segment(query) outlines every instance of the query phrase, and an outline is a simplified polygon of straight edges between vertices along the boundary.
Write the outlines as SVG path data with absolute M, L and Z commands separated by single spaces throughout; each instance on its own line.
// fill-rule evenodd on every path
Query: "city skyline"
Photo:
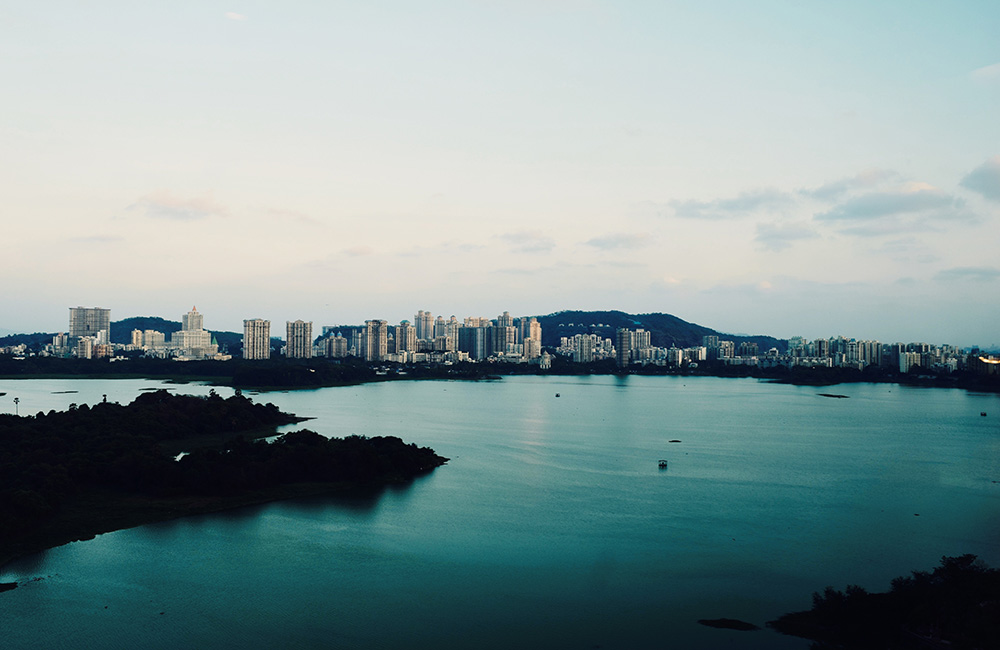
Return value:
M 339 6 L 300 1 L 280 6 L 181 2 L 157 9 L 112 1 L 99 8 L 6 6 L 0 26 L 0 68 L 16 92 L 0 108 L 0 170 L 7 179 L 0 253 L 2 331 L 33 332 L 64 322 L 66 305 L 105 305 L 126 316 L 176 314 L 195 303 L 211 309 L 213 328 L 237 332 L 250 315 L 278 323 L 296 319 L 321 324 L 412 320 L 416 307 L 447 315 L 546 314 L 566 309 L 662 312 L 723 332 L 811 338 L 841 334 L 874 339 L 1000 346 L 1000 268 L 994 251 L 1000 235 L 1000 76 L 1000 6 L 970 1 L 937 6 L 895 2 L 802 6 L 721 2 L 704 5 L 590 2 Z

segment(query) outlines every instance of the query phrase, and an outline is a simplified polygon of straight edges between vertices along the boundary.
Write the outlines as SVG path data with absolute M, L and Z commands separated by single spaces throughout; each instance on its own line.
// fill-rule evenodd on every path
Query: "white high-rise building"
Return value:
M 243 353 L 243 358 L 247 360 L 266 360 L 270 358 L 271 349 L 270 346 L 270 320 L 256 318 L 244 320 Z
M 285 356 L 288 358 L 311 358 L 312 354 L 312 322 L 305 322 L 301 320 L 297 320 L 293 322 L 286 322 L 286 349 Z
M 182 330 L 189 331 L 203 330 L 203 315 L 196 311 L 198 310 L 194 306 L 191 311 L 182 316 Z
M 89 336 L 100 337 L 100 332 L 104 332 L 104 342 L 110 341 L 110 309 L 104 308 L 93 308 L 78 307 L 69 309 L 69 335 L 72 339 Z
M 434 334 L 433 330 L 434 322 L 432 313 L 428 311 L 419 310 L 415 318 L 416 335 L 417 339 L 432 339 Z
M 218 346 L 213 342 L 211 333 L 203 329 L 203 316 L 193 307 L 191 311 L 182 316 L 182 329 L 172 334 L 171 341 L 172 347 L 178 350 L 178 359 L 203 359 L 207 357 L 214 357 L 218 352 Z

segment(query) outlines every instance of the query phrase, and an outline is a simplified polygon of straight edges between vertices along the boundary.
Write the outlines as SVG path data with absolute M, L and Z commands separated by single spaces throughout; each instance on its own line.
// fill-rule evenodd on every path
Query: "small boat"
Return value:
M 557 397 L 560 397 L 560 393 L 557 393 L 556 392 L 555 397 L 559 398 Z
M 985 417 L 987 416 L 987 412 L 984 411 L 979 414 L 983 417 Z
M 658 465 L 660 469 L 666 469 L 668 466 L 668 461 L 663 459 L 658 460 Z

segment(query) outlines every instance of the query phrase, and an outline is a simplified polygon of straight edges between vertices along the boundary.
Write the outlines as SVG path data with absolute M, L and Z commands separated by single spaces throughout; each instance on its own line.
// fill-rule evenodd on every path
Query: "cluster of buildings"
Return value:
M 327 357 L 331 358 L 358 357 L 370 362 L 420 363 L 425 362 L 448 363 L 493 360 L 516 363 L 537 363 L 547 368 L 551 359 L 542 349 L 540 324 L 535 317 L 516 318 L 505 312 L 496 318 L 469 317 L 460 322 L 453 314 L 448 320 L 421 309 L 412 321 L 404 320 L 398 325 L 389 325 L 387 321 L 378 319 L 366 320 L 363 327 L 323 326 L 321 335 L 314 340 L 311 322 L 296 321 L 286 323 L 285 356 L 289 358 Z M 245 359 L 269 358 L 270 322 L 262 319 L 244 320 L 243 355 Z
M 732 342 L 715 335 L 704 336 L 699 347 L 653 347 L 651 332 L 640 329 L 617 328 L 613 338 L 591 333 L 562 337 L 554 353 L 583 364 L 612 358 L 619 368 L 649 364 L 674 368 L 695 367 L 702 362 L 767 368 L 795 366 L 863 369 L 872 366 L 905 373 L 916 367 L 939 373 L 969 369 L 986 374 L 1000 373 L 1000 359 L 951 346 L 922 343 L 893 343 L 837 337 L 811 340 L 792 336 L 784 353 L 775 348 L 761 351 L 753 341 Z M 321 334 L 314 338 L 313 323 L 300 320 L 286 322 L 283 356 L 297 359 L 358 357 L 370 362 L 420 363 L 497 362 L 538 364 L 544 370 L 551 366 L 552 356 L 542 348 L 542 328 L 536 317 L 513 317 L 507 311 L 493 319 L 484 317 L 448 318 L 421 309 L 414 318 L 392 325 L 377 319 L 365 321 L 364 326 L 323 326 Z M 55 335 L 42 354 L 83 358 L 124 358 L 119 352 L 140 351 L 143 355 L 180 360 L 227 360 L 232 357 L 220 351 L 215 337 L 203 327 L 203 316 L 194 308 L 183 316 L 181 329 L 170 334 L 153 330 L 132 330 L 130 344 L 110 343 L 111 309 L 76 307 L 69 310 L 69 331 Z M 242 358 L 250 360 L 271 359 L 274 349 L 269 320 L 256 318 L 244 320 Z
M 642 330 L 616 329 L 614 340 L 595 334 L 578 334 L 571 337 L 562 337 L 557 352 L 581 364 L 604 359 L 614 359 L 618 367 L 626 367 L 632 364 L 677 367 L 693 366 L 708 361 L 729 365 L 755 366 L 764 368 L 785 367 L 818 367 L 863 369 L 871 365 L 905 374 L 915 367 L 936 372 L 951 372 L 968 369 L 983 369 L 977 364 L 985 364 L 988 371 L 997 372 L 991 367 L 1000 362 L 988 356 L 980 355 L 978 350 L 965 350 L 949 345 L 934 345 L 926 343 L 900 343 L 884 344 L 878 341 L 849 339 L 841 336 L 809 341 L 801 337 L 790 337 L 787 351 L 782 353 L 776 348 L 761 351 L 757 343 L 750 341 L 735 342 L 721 339 L 716 335 L 703 336 L 702 345 L 684 348 L 651 346 L 650 332 Z
M 70 309 L 69 331 L 55 335 L 45 352 L 54 356 L 75 357 L 84 359 L 105 358 L 116 359 L 119 352 L 138 350 L 149 356 L 182 360 L 198 360 L 205 359 L 228 360 L 231 356 L 219 353 L 219 346 L 213 334 L 203 328 L 203 315 L 194 308 L 182 317 L 182 328 L 169 335 L 155 330 L 132 330 L 130 344 L 113 344 L 110 340 L 111 312 L 106 308 L 75 307 Z

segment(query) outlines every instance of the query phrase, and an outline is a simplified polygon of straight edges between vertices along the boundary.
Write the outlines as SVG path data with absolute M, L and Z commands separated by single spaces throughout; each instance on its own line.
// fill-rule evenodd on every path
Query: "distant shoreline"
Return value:
M 13 381 L 24 379 L 121 379 L 161 381 L 178 384 L 198 383 L 264 393 L 270 392 L 352 386 L 393 381 L 445 380 L 486 381 L 512 376 L 664 376 L 687 377 L 754 378 L 765 382 L 803 386 L 826 387 L 844 384 L 867 383 L 933 388 L 958 388 L 975 392 L 1000 393 L 1000 375 L 978 375 L 967 373 L 947 375 L 929 375 L 868 372 L 838 368 L 764 369 L 748 366 L 701 367 L 694 369 L 676 369 L 659 366 L 635 366 L 623 372 L 612 364 L 598 363 L 577 366 L 568 364 L 544 372 L 533 366 L 490 364 L 486 368 L 476 364 L 452 366 L 400 366 L 379 374 L 374 367 L 356 363 L 340 366 L 324 359 L 305 362 L 276 362 L 253 368 L 253 377 L 240 377 L 238 373 L 223 374 L 220 367 L 212 367 L 210 372 L 177 373 L 176 362 L 163 362 L 152 372 L 93 372 L 84 373 L 60 372 L 0 374 L 0 381 Z M 315 372 L 334 368 L 336 373 Z M 217 365 L 235 362 L 203 362 Z M 186 369 L 193 369 L 194 362 L 189 362 Z

